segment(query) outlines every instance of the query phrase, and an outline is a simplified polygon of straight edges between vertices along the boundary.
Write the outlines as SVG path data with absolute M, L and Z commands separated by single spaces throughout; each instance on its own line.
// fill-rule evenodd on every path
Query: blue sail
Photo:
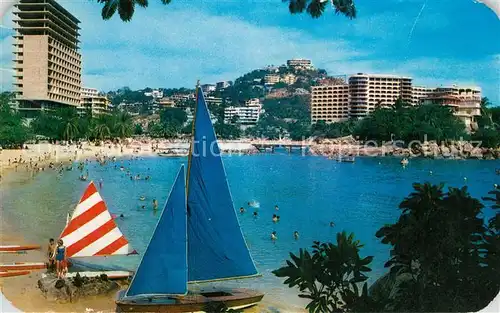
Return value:
M 188 196 L 187 200 L 188 220 L 188 281 L 193 282 L 217 280 L 252 276 L 256 275 L 257 271 L 242 234 L 234 207 L 216 137 L 205 100 L 201 90 L 198 86 L 194 125 L 194 131 L 188 171 Z
M 187 293 L 187 242 L 186 197 L 185 174 L 184 166 L 182 166 L 178 174 L 167 201 L 150 241 L 132 281 L 124 297 L 142 296 L 145 295 L 153 296 L 158 295 L 183 295 Z

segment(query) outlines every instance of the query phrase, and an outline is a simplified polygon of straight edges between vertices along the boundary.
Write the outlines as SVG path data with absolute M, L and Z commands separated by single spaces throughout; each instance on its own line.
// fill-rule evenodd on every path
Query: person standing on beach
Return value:
M 47 253 L 48 261 L 49 267 L 48 265 L 49 270 L 53 268 L 55 264 L 55 260 L 56 246 L 55 241 L 53 238 L 49 238 L 49 243 L 47 247 Z
M 66 268 L 66 248 L 63 244 L 63 240 L 59 238 L 58 243 L 58 245 L 56 249 L 56 258 L 55 256 L 56 261 L 56 265 L 57 275 L 58 279 L 63 279 L 65 274 Z

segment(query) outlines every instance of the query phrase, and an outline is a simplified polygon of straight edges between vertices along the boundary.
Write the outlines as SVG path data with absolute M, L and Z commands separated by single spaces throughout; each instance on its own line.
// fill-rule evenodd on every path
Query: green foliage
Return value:
M 34 134 L 43 136 L 55 140 L 64 140 L 95 139 L 102 140 L 110 138 L 122 138 L 130 137 L 134 131 L 134 126 L 132 118 L 128 113 L 121 111 L 115 111 L 110 114 L 99 115 L 94 118 L 90 110 L 82 114 L 78 114 L 75 108 L 63 108 L 58 110 L 50 112 L 43 112 L 33 120 L 30 126 Z
M 471 139 L 474 141 L 480 141 L 481 143 L 481 147 L 495 148 L 500 147 L 500 128 L 496 129 L 490 128 L 481 128 L 471 135 Z
M 366 281 L 368 277 L 364 274 L 371 271 L 369 265 L 372 261 L 372 255 L 361 259 L 359 252 L 362 246 L 359 241 L 354 239 L 354 234 L 347 235 L 345 231 L 337 234 L 337 244 L 314 242 L 311 253 L 301 248 L 298 255 L 290 254 L 291 260 L 286 261 L 287 265 L 272 272 L 278 277 L 286 277 L 285 283 L 291 288 L 296 287 L 301 291 L 299 297 L 311 300 L 306 308 L 311 312 L 319 312 L 324 313 L 331 312 L 370 311 L 379 306 L 370 299 Z
M 283 82 L 277 82 L 279 83 L 275 83 L 272 87 L 277 89 L 280 88 L 284 88 L 288 87 L 288 84 L 287 84 Z
M 60 137 L 60 124 L 58 118 L 54 115 L 46 112 L 42 112 L 29 124 L 34 134 L 43 136 L 52 139 L 56 139 Z
M 477 199 L 471 197 L 466 188 L 449 188 L 447 192 L 443 191 L 443 185 L 425 184 L 413 184 L 414 191 L 399 204 L 401 215 L 396 223 L 382 227 L 375 235 L 391 247 L 390 258 L 386 264 L 391 271 L 375 282 L 368 293 L 366 282 L 371 257 L 361 259 L 359 255 L 360 243 L 344 233 L 337 235 L 337 245 L 314 243 L 312 254 L 301 249 L 299 255 L 291 254 L 291 260 L 287 260 L 287 265 L 273 272 L 277 276 L 286 278 L 285 282 L 290 288 L 297 287 L 301 292 L 300 297 L 311 300 L 306 309 L 312 312 L 473 312 L 485 307 L 500 292 L 500 190 L 497 185 L 483 200 L 492 206 L 487 208 Z M 494 213 L 486 223 L 482 217 L 485 212 Z M 357 290 L 363 282 L 362 291 Z
M 400 204 L 401 216 L 396 224 L 382 227 L 375 235 L 382 239 L 382 243 L 392 245 L 391 258 L 386 264 L 392 274 L 402 278 L 395 288 L 395 295 L 385 309 L 391 311 L 409 311 L 424 312 L 447 311 L 476 311 L 486 306 L 498 292 L 500 287 L 500 275 L 491 267 L 484 266 L 492 261 L 490 256 L 481 249 L 484 243 L 483 236 L 487 232 L 481 217 L 483 205 L 479 200 L 471 197 L 466 188 L 451 188 L 445 193 L 442 186 L 428 184 L 414 184 L 414 191 Z
M 150 96 L 145 96 L 144 91 L 140 90 L 135 91 L 129 90 L 131 89 L 127 87 L 123 87 L 125 88 L 120 89 L 116 92 L 107 93 L 109 98 L 110 98 L 113 105 L 117 105 L 123 102 L 126 103 L 138 103 L 147 104 L 149 103 L 154 99 Z
M 481 141 L 481 146 L 485 147 L 494 148 L 500 147 L 500 107 L 493 107 L 491 103 L 488 98 L 484 97 L 481 102 L 481 115 L 477 120 L 479 128 L 472 136 L 472 139 L 476 141 Z
M 59 122 L 59 133 L 61 138 L 65 140 L 72 140 L 79 137 L 81 130 L 79 130 L 79 117 L 76 109 L 71 107 L 63 108 L 57 111 L 56 112 L 56 118 Z
M 348 120 L 350 121 L 335 123 L 331 123 L 327 124 L 323 121 L 319 121 L 312 125 L 311 131 L 311 135 L 314 137 L 331 138 L 335 138 L 342 137 L 350 135 L 354 133 L 358 123 L 356 120 Z
M 113 135 L 122 139 L 129 137 L 133 134 L 133 129 L 134 131 L 133 125 L 132 118 L 129 114 L 125 112 L 120 111 L 112 115 L 112 119 Z
M 2 94 L 0 97 L 0 145 L 4 148 L 16 148 L 21 146 L 28 140 L 29 136 L 28 128 L 24 125 L 21 116 L 12 110 L 9 104 L 10 100 L 10 95 Z
M 492 298 L 498 293 L 500 284 L 498 279 L 500 276 L 500 187 L 496 186 L 495 190 L 490 191 L 488 196 L 482 199 L 491 204 L 491 210 L 496 213 L 488 220 L 486 227 L 486 231 L 483 237 L 485 242 L 480 246 L 486 253 L 484 260 L 485 265 L 495 274 L 496 280 L 488 279 L 484 281 L 487 285 L 483 288 L 490 291 L 489 296 Z M 484 296 L 488 298 L 488 295 Z
M 165 133 L 164 128 L 162 124 L 158 122 L 150 122 L 148 125 L 148 135 L 154 138 L 163 138 L 165 137 Z
M 353 0 L 334 0 L 330 1 L 314 0 L 284 0 L 284 2 L 289 2 L 289 10 L 291 14 L 303 13 L 305 10 L 312 18 L 318 18 L 322 16 L 327 7 L 330 3 L 334 6 L 336 14 L 341 14 L 351 19 L 356 18 L 356 9 Z
M 160 122 L 153 122 L 149 123 L 148 128 L 148 132 L 151 137 L 160 138 L 173 138 L 177 137 L 179 133 L 181 133 L 185 130 L 185 126 L 184 126 L 187 121 L 187 115 L 184 109 L 178 108 L 167 108 L 162 110 L 160 114 Z
M 264 70 L 255 70 L 242 76 L 235 80 L 234 84 L 223 90 L 217 91 L 213 94 L 217 97 L 227 98 L 231 99 L 232 103 L 237 105 L 250 99 L 255 98 L 259 98 L 264 97 L 265 93 L 264 89 L 261 86 L 265 75 L 268 73 Z
M 102 141 L 106 139 L 111 137 L 111 130 L 112 128 L 111 121 L 107 116 L 103 115 L 102 115 L 93 120 L 93 126 L 91 131 L 92 137 L 98 140 Z
M 165 109 L 161 111 L 160 116 L 161 123 L 165 125 L 171 125 L 177 129 L 179 129 L 185 124 L 187 120 L 187 116 L 186 111 L 180 108 L 165 108 Z
M 260 138 L 277 139 L 288 134 L 293 140 L 301 140 L 310 136 L 310 127 L 309 106 L 307 98 L 296 96 L 295 97 L 279 99 L 266 99 L 263 103 L 263 108 L 265 111 L 260 118 L 256 126 L 247 130 L 246 134 L 253 137 Z
M 403 140 L 406 144 L 413 140 L 435 140 L 439 142 L 446 140 L 457 140 L 466 136 L 465 130 L 465 126 L 447 107 L 435 104 L 421 105 L 413 107 L 404 105 L 400 102 L 390 109 L 382 108 L 375 109 L 372 114 L 360 121 L 356 128 L 355 134 L 364 140 L 375 140 L 379 142 L 393 140 Z
M 141 124 L 135 124 L 134 129 L 134 134 L 137 135 L 142 135 L 144 133 L 143 128 Z
M 215 131 L 218 138 L 223 139 L 236 139 L 240 138 L 242 133 L 240 129 L 237 125 L 226 124 L 223 122 L 216 122 L 214 126 Z
M 101 15 L 104 20 L 109 20 L 117 11 L 121 20 L 127 22 L 131 20 L 135 11 L 135 6 L 137 5 L 145 9 L 148 5 L 148 1 L 144 0 L 95 0 L 99 3 L 103 4 Z M 330 1 L 312 0 L 283 0 L 289 2 L 289 10 L 292 14 L 301 13 L 305 11 L 313 18 L 318 18 L 323 14 L 326 8 L 330 3 Z M 353 0 L 333 0 L 332 3 L 335 9 L 335 14 L 341 14 L 351 19 L 356 18 L 356 11 Z M 159 0 L 164 4 L 169 4 L 172 0 Z
M 267 99 L 263 101 L 263 107 L 267 115 L 272 116 L 278 119 L 287 119 L 299 121 L 310 122 L 310 110 L 308 98 L 296 96 L 289 98 L 275 99 Z

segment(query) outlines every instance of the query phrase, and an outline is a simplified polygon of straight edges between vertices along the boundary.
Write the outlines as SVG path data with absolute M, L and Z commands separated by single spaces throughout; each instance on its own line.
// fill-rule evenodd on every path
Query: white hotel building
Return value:
M 231 124 L 234 116 L 238 116 L 238 122 L 242 125 L 255 125 L 259 120 L 260 116 L 263 112 L 262 108 L 262 104 L 260 103 L 259 99 L 252 99 L 247 101 L 245 106 L 240 107 L 236 107 L 232 106 L 225 108 L 224 113 L 224 122 L 227 124 Z
M 80 104 L 77 108 L 80 113 L 82 114 L 87 111 L 90 111 L 93 117 L 94 116 L 108 113 L 111 109 L 111 104 L 105 95 L 100 95 L 97 89 L 93 88 L 82 87 L 81 89 Z

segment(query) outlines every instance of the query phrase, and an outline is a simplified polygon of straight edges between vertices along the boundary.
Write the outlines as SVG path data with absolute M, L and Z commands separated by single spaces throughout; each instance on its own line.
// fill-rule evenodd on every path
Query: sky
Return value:
M 266 66 L 283 64 L 290 58 L 310 58 L 316 67 L 326 69 L 330 75 L 348 75 L 362 72 L 413 76 L 414 85 L 435 86 L 454 84 L 480 86 L 494 104 L 500 105 L 500 20 L 495 13 L 483 4 L 470 0 L 355 0 L 359 15 L 354 21 L 337 14 L 329 7 L 321 18 L 313 19 L 307 15 L 291 15 L 282 0 L 188 0 L 174 0 L 168 5 L 162 5 L 159 0 L 151 0 L 148 9 L 137 7 L 132 21 L 124 24 L 117 15 L 108 21 L 103 21 L 100 16 L 101 6 L 96 0 L 59 0 L 61 4 L 81 21 L 81 49 L 83 64 L 83 86 L 96 88 L 104 92 L 127 86 L 133 89 L 154 88 L 194 87 L 198 79 L 205 83 L 234 79 L 252 70 Z M 0 89 L 11 90 L 12 43 L 12 13 L 3 15 L 0 30 Z

